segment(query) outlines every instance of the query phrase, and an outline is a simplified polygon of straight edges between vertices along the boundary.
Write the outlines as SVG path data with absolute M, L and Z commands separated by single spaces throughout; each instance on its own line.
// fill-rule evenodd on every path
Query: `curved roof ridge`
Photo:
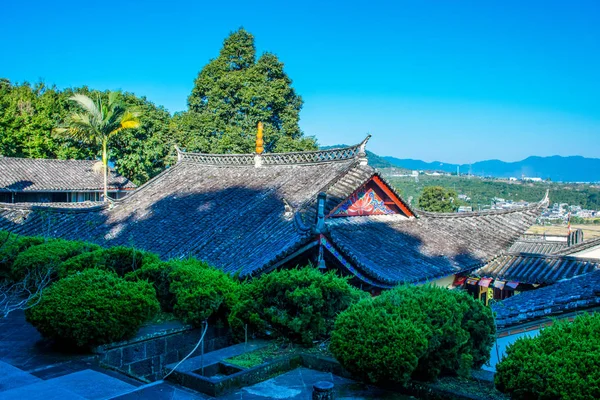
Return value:
M 419 209 L 415 209 L 417 215 L 430 218 L 460 218 L 480 216 L 498 215 L 516 213 L 533 210 L 539 210 L 545 207 L 549 204 L 548 189 L 543 199 L 538 202 L 532 203 L 527 206 L 505 210 L 487 210 L 457 213 L 444 213 L 430 212 Z
M 15 210 L 21 210 L 25 211 L 38 209 L 50 212 L 58 212 L 77 213 L 101 210 L 109 207 L 111 202 L 96 202 L 86 201 L 84 202 L 62 202 L 40 203 L 0 203 L 0 209 Z
M 357 159 L 366 156 L 365 147 L 371 136 L 370 134 L 360 143 L 352 146 L 322 150 L 295 152 L 273 153 L 264 153 L 260 155 L 263 166 L 280 165 L 301 165 L 331 162 L 346 161 L 352 159 Z M 188 152 L 184 152 L 176 146 L 178 158 L 178 162 L 184 161 L 207 165 L 218 166 L 254 166 L 256 154 L 252 153 L 242 154 L 211 154 Z
M 577 252 L 586 250 L 596 246 L 600 246 L 600 237 L 591 239 L 582 241 L 582 242 L 575 244 L 555 252 L 551 255 L 563 256 L 570 255 Z

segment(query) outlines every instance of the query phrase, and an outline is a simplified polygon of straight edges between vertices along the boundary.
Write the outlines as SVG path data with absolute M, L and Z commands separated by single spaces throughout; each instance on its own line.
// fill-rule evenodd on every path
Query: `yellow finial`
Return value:
M 256 154 L 260 154 L 264 151 L 263 144 L 264 144 L 263 139 L 263 124 L 262 122 L 258 122 L 256 141 Z

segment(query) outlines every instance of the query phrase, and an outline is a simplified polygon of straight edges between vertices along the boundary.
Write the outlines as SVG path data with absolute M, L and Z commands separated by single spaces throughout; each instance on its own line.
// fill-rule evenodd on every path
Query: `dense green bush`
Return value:
M 12 274 L 12 267 L 15 260 L 20 253 L 30 247 L 44 243 L 45 239 L 41 237 L 33 237 L 21 236 L 10 232 L 0 231 L 0 281 L 7 279 L 11 280 L 14 278 Z
M 195 259 L 187 259 L 179 261 L 170 261 L 171 269 L 169 273 L 170 289 L 175 299 L 173 310 L 174 314 L 185 322 L 199 327 L 203 321 L 211 318 L 225 321 L 232 307 L 238 300 L 240 283 L 221 271 L 210 266 L 206 263 Z
M 600 314 L 591 315 L 587 314 L 579 316 L 571 323 L 565 320 L 557 322 L 552 326 L 541 330 L 538 336 L 520 338 L 507 348 L 506 355 L 496 367 L 495 383 L 497 388 L 514 399 L 600 399 Z
M 333 272 L 324 273 L 313 267 L 283 270 L 263 275 L 244 285 L 240 301 L 236 305 L 229 320 L 232 328 L 239 337 L 247 323 L 255 335 L 264 336 L 269 333 L 274 336 L 281 337 L 309 346 L 316 340 L 328 338 L 337 315 L 366 294 L 351 286 L 346 278 L 339 277 Z
M 493 313 L 490 307 L 484 306 L 482 302 L 475 300 L 467 291 L 462 291 L 454 290 L 453 293 L 458 301 L 463 303 L 468 307 L 462 319 L 462 326 L 469 334 L 468 348 L 470 348 L 470 353 L 473 358 L 473 368 L 480 368 L 489 361 L 491 354 L 491 349 L 495 341 L 496 330 L 495 326 Z
M 116 246 L 111 248 L 100 249 L 93 252 L 80 254 L 65 261 L 58 267 L 58 274 L 61 279 L 75 272 L 79 272 L 89 268 L 97 268 L 117 273 L 121 277 L 130 272 L 138 270 L 145 264 L 156 263 L 160 261 L 159 257 L 156 254 L 139 250 L 129 247 Z
M 27 320 L 45 337 L 82 347 L 88 347 L 123 340 L 135 334 L 142 323 L 154 315 L 160 309 L 153 287 L 146 282 L 129 282 L 110 272 L 97 269 L 90 269 L 67 277 L 55 283 L 45 290 L 39 303 L 26 311 Z
M 12 266 L 12 272 L 14 279 L 19 280 L 24 278 L 28 272 L 35 272 L 44 273 L 47 271 L 53 271 L 53 275 L 57 276 L 57 269 L 62 262 L 72 257 L 82 253 L 96 250 L 100 247 L 90 243 L 78 241 L 68 241 L 60 239 L 55 239 L 44 243 L 30 247 L 18 254 Z
M 175 300 L 174 296 L 170 289 L 170 274 L 173 268 L 174 262 L 159 262 L 145 263 L 140 268 L 125 275 L 125 279 L 132 281 L 144 280 L 152 283 L 156 291 L 156 294 L 161 306 L 161 309 L 166 312 L 172 312 Z
M 427 346 L 427 341 L 419 326 L 412 324 L 409 320 L 400 318 L 395 311 L 391 303 L 375 302 L 367 297 L 341 313 L 335 322 L 335 327 L 332 333 L 330 349 L 342 365 L 355 376 L 364 381 L 374 383 L 384 383 L 388 382 L 405 383 L 416 368 L 420 357 L 425 353 Z
M 495 332 L 491 311 L 463 292 L 427 285 L 422 286 L 401 286 L 386 292 L 370 301 L 374 309 L 391 315 L 379 322 L 376 329 L 362 327 L 361 335 L 356 333 L 357 328 L 352 325 L 353 321 L 368 320 L 364 313 L 366 305 L 352 307 L 340 316 L 332 336 L 331 350 L 345 368 L 354 372 L 359 377 L 372 381 L 388 381 L 404 383 L 407 372 L 413 379 L 424 380 L 432 380 L 441 375 L 468 375 L 473 367 L 479 365 L 488 358 Z M 392 349 L 404 357 L 418 355 L 418 361 L 411 372 L 409 369 L 411 364 L 407 362 L 402 363 L 404 369 L 395 376 L 371 369 L 378 364 L 378 360 L 371 359 L 378 356 L 381 347 Z M 388 330 L 401 323 L 408 324 L 421 333 L 420 337 L 427 341 L 424 349 L 408 340 L 391 343 L 380 336 L 378 332 Z M 353 352 L 352 348 L 360 348 L 360 352 Z

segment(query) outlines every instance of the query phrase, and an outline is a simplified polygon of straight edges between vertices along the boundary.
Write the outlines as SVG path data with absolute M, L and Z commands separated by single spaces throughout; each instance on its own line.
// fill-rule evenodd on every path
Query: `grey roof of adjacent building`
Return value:
M 348 218 L 337 218 L 328 221 L 329 234 L 338 248 L 360 268 L 364 274 L 387 285 L 394 285 L 400 283 L 415 283 L 435 279 L 476 268 L 508 248 L 535 220 L 547 202 L 545 198 L 542 202 L 517 210 L 442 214 L 436 213 L 418 212 L 419 218 L 409 218 L 399 215 L 371 216 Z
M 588 250 L 600 247 L 600 237 L 594 239 L 586 240 L 577 244 L 559 250 L 554 254 L 563 255 L 571 255 L 579 253 Z
M 498 280 L 509 281 L 515 281 L 523 283 L 536 284 L 551 284 L 558 281 L 582 275 L 598 270 L 600 267 L 600 260 L 565 256 L 533 254 L 504 254 L 497 257 L 482 267 L 472 272 L 472 275 L 484 277 L 490 277 Z
M 18 158 L 0 156 L 0 192 L 37 192 L 60 191 L 84 191 L 101 190 L 105 187 L 102 173 L 94 172 L 93 166 L 99 161 L 89 160 L 66 160 Z M 109 190 L 125 190 L 136 189 L 135 185 L 126 178 L 119 175 L 114 171 L 110 169 L 108 180 Z
M 537 254 L 554 254 L 568 247 L 567 241 L 557 241 L 547 240 L 543 238 L 520 238 L 508 249 L 508 253 L 518 254 L 522 253 Z
M 313 230 L 317 206 L 317 194 L 327 192 L 325 215 L 375 176 L 382 178 L 375 169 L 363 163 L 365 142 L 346 148 L 297 153 L 265 154 L 261 157 L 262 167 L 254 168 L 254 154 L 230 155 L 215 155 L 178 152 L 179 163 L 166 170 L 125 198 L 106 205 L 93 205 L 88 208 L 26 207 L 0 205 L 0 228 L 23 234 L 34 234 L 92 241 L 104 245 L 127 245 L 156 252 L 163 258 L 196 256 L 227 272 L 239 272 L 243 276 L 257 275 L 316 239 Z M 383 286 L 403 282 L 415 282 L 440 277 L 480 265 L 507 248 L 531 225 L 548 201 L 546 197 L 542 202 L 517 210 L 451 214 L 415 213 L 403 202 L 410 213 L 419 216 L 408 218 L 402 215 L 328 218 L 325 234 L 360 271 Z
M 562 281 L 546 287 L 521 293 L 499 302 L 492 306 L 496 314 L 496 323 L 500 329 L 522 324 L 528 322 L 557 316 L 600 306 L 600 269 L 585 275 Z

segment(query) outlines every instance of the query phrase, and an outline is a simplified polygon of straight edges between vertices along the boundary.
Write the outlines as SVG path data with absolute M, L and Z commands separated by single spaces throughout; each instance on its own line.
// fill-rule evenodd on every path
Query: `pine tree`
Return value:
M 283 65 L 274 54 L 265 53 L 256 60 L 256 50 L 253 36 L 242 28 L 227 37 L 218 57 L 210 61 L 199 73 L 188 101 L 189 111 L 174 116 L 180 130 L 178 139 L 186 150 L 217 153 L 254 153 L 254 144 L 257 122 L 262 121 L 264 125 L 264 147 L 266 152 L 273 152 L 311 150 L 316 148 L 316 140 L 311 137 L 305 137 L 299 127 L 299 114 L 304 102 L 291 86 L 292 81 L 284 71 Z

